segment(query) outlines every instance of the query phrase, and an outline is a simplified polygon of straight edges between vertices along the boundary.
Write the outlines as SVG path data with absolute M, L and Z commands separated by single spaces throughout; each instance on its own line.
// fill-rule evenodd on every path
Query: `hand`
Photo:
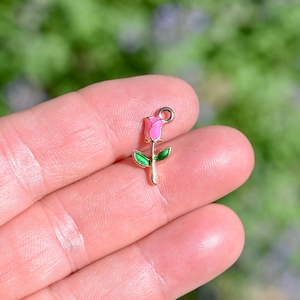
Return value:
M 243 228 L 237 216 L 227 207 L 212 202 L 239 187 L 248 178 L 253 166 L 253 151 L 247 139 L 237 130 L 221 126 L 210 126 L 186 133 L 198 118 L 198 101 L 192 89 L 181 80 L 160 76 L 144 76 L 135 78 L 109 81 L 93 85 L 76 92 L 62 96 L 23 112 L 5 117 L 0 120 L 1 145 L 0 152 L 0 180 L 1 184 L 0 205 L 0 299 L 52 300 L 59 299 L 175 299 L 214 278 L 234 263 L 242 251 L 244 240 Z M 134 149 L 149 149 L 143 139 L 143 119 L 151 115 L 164 105 L 174 109 L 177 118 L 163 129 L 163 142 L 173 148 L 170 157 L 157 165 L 159 180 L 157 187 L 150 184 L 147 171 L 137 166 L 130 157 Z M 156 146 L 163 148 L 164 143 Z

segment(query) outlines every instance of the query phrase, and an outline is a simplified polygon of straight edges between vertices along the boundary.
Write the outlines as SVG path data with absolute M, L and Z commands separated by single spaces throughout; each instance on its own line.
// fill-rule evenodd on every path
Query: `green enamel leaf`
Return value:
M 133 157 L 135 161 L 139 166 L 144 167 L 149 167 L 150 165 L 150 159 L 145 155 L 141 152 L 137 150 L 136 149 L 133 153 Z
M 155 157 L 155 161 L 160 161 L 165 159 L 166 158 L 167 158 L 171 151 L 171 147 L 169 147 L 159 152 Z

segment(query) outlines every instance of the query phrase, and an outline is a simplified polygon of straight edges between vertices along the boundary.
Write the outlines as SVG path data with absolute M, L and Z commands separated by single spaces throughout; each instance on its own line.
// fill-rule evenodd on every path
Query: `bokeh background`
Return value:
M 196 127 L 210 124 L 226 124 L 237 128 L 247 135 L 254 147 L 256 156 L 256 166 L 252 177 L 242 188 L 220 200 L 234 209 L 242 219 L 246 233 L 246 246 L 241 258 L 234 266 L 218 278 L 185 296 L 181 299 L 224 300 L 299 300 L 300 290 L 300 205 L 300 159 L 300 0 L 192 0 L 188 1 L 132 0 L 87 0 L 83 1 L 63 0 L 0 0 L 0 111 L 2 115 L 21 110 L 56 96 L 102 80 L 153 73 L 173 75 L 184 79 L 193 86 L 201 100 L 202 110 Z

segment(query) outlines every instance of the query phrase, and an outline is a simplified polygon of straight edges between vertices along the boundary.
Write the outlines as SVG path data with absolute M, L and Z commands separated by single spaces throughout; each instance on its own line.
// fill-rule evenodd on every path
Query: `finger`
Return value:
M 17 291 L 16 298 L 20 298 L 64 277 L 88 264 L 125 246 L 134 242 L 175 218 L 225 195 L 243 183 L 251 172 L 253 164 L 253 152 L 246 138 L 237 131 L 226 127 L 215 126 L 193 131 L 170 142 L 174 150 L 170 158 L 159 165 L 161 183 L 156 188 L 150 185 L 144 170 L 127 160 L 115 164 L 76 183 L 48 196 L 0 229 L 3 255 L 0 259 L 0 292 Z
M 28 300 L 43 299 L 47 300 L 58 299 L 129 299 L 175 299 L 213 279 L 233 264 L 241 253 L 244 243 L 244 234 L 242 225 L 238 218 L 231 210 L 224 206 L 215 204 L 211 204 L 186 215 L 172 222 L 136 243 L 122 250 L 102 259 L 75 273 L 63 280 L 25 299 Z
M 30 110 L 3 118 L 0 122 L 0 139 L 1 143 L 0 152 L 0 184 L 1 188 L 0 199 L 0 225 L 6 222 L 45 195 L 53 191 L 78 180 L 114 162 L 130 155 L 132 150 L 140 148 L 141 142 L 142 120 L 163 106 L 171 106 L 175 112 L 179 112 L 176 121 L 169 125 L 163 139 L 167 140 L 183 133 L 190 129 L 196 120 L 198 113 L 198 103 L 196 95 L 188 85 L 179 79 L 160 76 L 145 76 L 135 78 L 109 81 L 93 85 L 77 92 L 68 94 L 40 105 Z

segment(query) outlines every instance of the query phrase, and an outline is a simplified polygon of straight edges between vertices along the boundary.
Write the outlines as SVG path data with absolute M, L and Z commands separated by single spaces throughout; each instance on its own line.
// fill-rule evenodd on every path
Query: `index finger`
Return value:
M 143 124 L 142 120 L 164 106 L 172 107 L 175 112 L 180 111 L 176 116 L 176 122 L 172 122 L 164 134 L 164 141 L 173 138 L 189 130 L 195 122 L 198 115 L 198 101 L 196 95 L 189 85 L 178 79 L 169 77 L 152 75 L 104 82 L 92 85 L 77 92 L 67 94 L 23 112 L 5 117 L 0 120 L 0 184 L 1 188 L 0 199 L 0 226 L 24 210 L 47 194 L 74 182 L 94 172 L 130 155 L 133 149 L 139 149 L 143 146 L 141 133 Z

